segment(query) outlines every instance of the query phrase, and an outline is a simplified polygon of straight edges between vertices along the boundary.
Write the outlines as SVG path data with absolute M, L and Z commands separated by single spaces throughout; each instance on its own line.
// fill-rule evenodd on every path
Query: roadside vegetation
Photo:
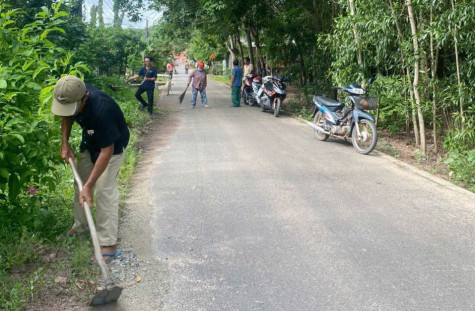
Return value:
M 62 4 L 45 1 L 47 7 L 28 1 L 5 1 L 0 4 L 0 115 L 0 310 L 19 310 L 38 298 L 45 289 L 54 294 L 85 298 L 95 290 L 98 272 L 88 264 L 92 254 L 89 238 L 69 238 L 62 235 L 72 224 L 73 178 L 69 169 L 60 158 L 60 119 L 50 113 L 54 84 L 61 76 L 70 74 L 79 76 L 89 83 L 108 93 L 117 101 L 123 111 L 131 133 L 128 151 L 119 177 L 121 197 L 124 197 L 135 166 L 140 157 L 139 144 L 144 128 L 153 120 L 148 114 L 138 111 L 133 88 L 126 88 L 122 80 L 125 73 L 137 71 L 145 54 L 155 57 L 159 68 L 168 60 L 171 53 L 168 45 L 155 50 L 150 48 L 142 30 L 124 30 L 119 27 L 85 24 L 78 14 L 77 3 Z M 74 125 L 71 144 L 77 151 L 81 135 L 79 126 Z M 113 92 L 110 85 L 123 86 Z
M 227 75 L 214 75 L 210 74 L 209 76 L 208 74 L 208 78 L 210 78 L 216 81 L 223 83 L 227 85 L 230 85 L 232 80 L 231 76 Z

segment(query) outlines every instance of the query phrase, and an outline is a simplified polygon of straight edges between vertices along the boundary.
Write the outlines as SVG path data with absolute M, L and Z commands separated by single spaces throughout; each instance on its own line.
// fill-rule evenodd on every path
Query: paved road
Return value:
M 377 155 L 363 156 L 356 153 L 350 144 L 339 141 L 320 142 L 315 139 L 311 130 L 300 121 L 284 116 L 277 118 L 254 107 L 232 108 L 230 98 L 230 89 L 210 80 L 207 92 L 211 109 L 189 107 L 189 93 L 180 109 L 181 126 L 171 138 L 171 145 L 162 151 L 157 166 L 152 168 L 153 215 L 150 222 L 156 233 L 151 240 L 152 252 L 156 259 L 166 263 L 168 293 L 156 298 L 167 311 L 200 310 L 475 310 L 475 196 L 430 180 Z M 178 90 L 184 89 L 185 75 L 175 75 L 174 96 L 162 99 L 176 101 Z

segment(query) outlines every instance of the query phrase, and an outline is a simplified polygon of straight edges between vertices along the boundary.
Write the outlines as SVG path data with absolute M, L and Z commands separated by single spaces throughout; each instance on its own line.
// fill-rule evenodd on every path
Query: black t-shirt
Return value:
M 138 73 L 139 76 L 144 76 L 145 74 L 145 78 L 156 78 L 157 76 L 157 69 L 154 67 L 152 67 L 148 70 L 147 71 L 145 66 L 141 68 Z M 155 81 L 152 81 L 148 80 L 143 82 L 141 86 L 144 88 L 149 88 L 147 89 L 154 88 L 155 88 Z
M 114 154 L 121 154 L 127 145 L 129 140 L 129 131 L 123 114 L 118 104 L 113 99 L 103 92 L 87 83 L 86 88 L 89 96 L 82 112 L 73 118 L 80 125 L 83 130 L 82 137 L 82 141 L 80 147 L 81 152 L 87 149 L 91 154 L 91 160 L 94 164 L 100 154 L 100 149 L 114 144 Z

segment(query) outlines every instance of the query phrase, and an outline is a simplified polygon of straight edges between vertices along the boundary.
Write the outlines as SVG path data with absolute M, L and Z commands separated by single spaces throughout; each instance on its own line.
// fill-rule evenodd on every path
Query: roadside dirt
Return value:
M 433 143 L 432 136 L 430 132 L 427 134 L 428 138 L 427 143 L 427 154 L 423 155 L 415 145 L 414 136 L 412 133 L 407 134 L 403 133 L 393 134 L 383 130 L 379 132 L 380 137 L 376 149 L 408 164 L 416 167 L 448 181 L 453 182 L 452 174 L 444 161 L 446 155 L 440 143 L 437 147 L 438 152 L 437 153 Z M 458 185 L 462 187 L 465 185 Z
M 141 159 L 136 167 L 127 198 L 121 210 L 121 217 L 119 229 L 119 247 L 124 253 L 109 265 L 113 277 L 117 285 L 124 287 L 119 303 L 100 308 L 92 308 L 88 306 L 91 296 L 102 286 L 91 281 L 86 282 L 76 277 L 74 270 L 68 265 L 61 264 L 71 260 L 71 254 L 64 250 L 58 249 L 45 249 L 40 252 L 40 259 L 38 264 L 34 266 L 23 266 L 12 272 L 12 277 L 19 279 L 35 277 L 35 272 L 41 266 L 45 267 L 40 277 L 44 282 L 32 301 L 24 305 L 24 310 L 33 311 L 58 311 L 63 310 L 72 311 L 95 310 L 156 310 L 160 308 L 161 303 L 157 298 L 163 295 L 168 290 L 166 265 L 154 259 L 150 251 L 151 247 L 149 238 L 152 234 L 150 223 L 152 212 L 151 201 L 152 197 L 149 189 L 151 182 L 151 170 L 161 150 L 169 145 L 169 139 L 180 125 L 179 113 L 179 105 L 171 97 L 169 98 L 162 93 L 159 102 L 160 111 L 142 133 L 143 138 L 138 147 L 141 153 Z M 151 297 L 154 301 L 144 301 L 142 297 Z M 101 279 L 97 270 L 97 280 Z M 143 291 L 149 292 L 144 296 Z
M 85 302 L 88 298 L 89 294 L 95 291 L 97 284 L 91 281 L 86 281 L 78 277 L 74 277 L 75 272 L 71 266 L 70 261 L 72 256 L 70 252 L 64 249 L 43 247 L 39 252 L 39 257 L 37 263 L 28 265 L 21 266 L 12 270 L 10 275 L 13 281 L 17 280 L 28 279 L 36 285 L 30 285 L 39 288 L 38 292 L 33 295 L 34 299 L 24 306 L 22 310 L 33 311 L 51 311 L 68 310 L 75 311 L 84 310 Z

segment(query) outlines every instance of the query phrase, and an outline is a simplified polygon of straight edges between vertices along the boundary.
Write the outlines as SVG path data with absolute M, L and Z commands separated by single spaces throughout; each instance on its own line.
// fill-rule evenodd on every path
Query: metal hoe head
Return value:
M 90 305 L 94 306 L 98 306 L 112 303 L 117 301 L 120 296 L 123 289 L 123 288 L 118 286 L 114 286 L 113 280 L 109 279 L 107 280 L 106 281 L 106 288 L 97 293 L 93 298 L 90 304 Z

